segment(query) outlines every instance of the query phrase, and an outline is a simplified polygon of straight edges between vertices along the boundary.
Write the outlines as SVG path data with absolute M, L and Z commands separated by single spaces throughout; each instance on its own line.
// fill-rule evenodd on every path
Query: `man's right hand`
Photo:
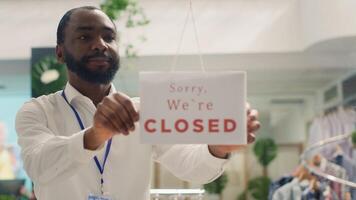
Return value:
M 114 93 L 104 98 L 101 103 L 98 104 L 96 112 L 94 116 L 93 126 L 87 130 L 84 136 L 84 148 L 91 150 L 94 150 L 101 146 L 104 142 L 111 138 L 116 134 L 121 134 L 128 135 L 130 131 L 134 131 L 135 127 L 134 123 L 139 120 L 139 114 L 135 109 L 132 102 L 129 97 L 121 93 Z

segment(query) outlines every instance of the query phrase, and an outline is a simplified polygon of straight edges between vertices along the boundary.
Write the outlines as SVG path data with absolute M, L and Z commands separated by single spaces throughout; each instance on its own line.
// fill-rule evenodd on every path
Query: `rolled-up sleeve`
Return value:
M 217 178 L 223 173 L 225 164 L 227 163 L 228 159 L 222 159 L 214 157 L 209 151 L 208 145 L 157 145 L 153 147 L 154 153 L 154 159 L 170 171 L 176 176 L 181 179 L 187 181 L 203 184 L 213 181 Z
M 84 147 L 83 141 L 85 130 L 71 134 L 60 134 L 63 135 L 72 135 L 67 137 L 63 136 L 56 136 L 47 126 L 48 121 L 45 114 L 40 105 L 36 104 L 33 100 L 24 104 L 18 112 L 16 118 L 16 131 L 18 135 L 18 142 L 21 147 L 21 155 L 24 162 L 24 168 L 32 180 L 39 183 L 48 183 L 52 181 L 59 181 L 69 178 L 79 170 L 82 166 L 87 164 L 91 161 L 93 157 L 101 152 L 103 148 L 100 148 L 95 151 L 86 150 Z

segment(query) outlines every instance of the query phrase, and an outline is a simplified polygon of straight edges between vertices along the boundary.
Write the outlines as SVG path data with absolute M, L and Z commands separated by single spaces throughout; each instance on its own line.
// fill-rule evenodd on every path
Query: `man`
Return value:
M 70 10 L 63 16 L 58 27 L 56 53 L 58 61 L 67 65 L 69 81 L 63 91 L 33 99 L 25 104 L 18 113 L 16 121 L 16 127 L 24 161 L 25 170 L 34 182 L 35 194 L 39 199 L 60 200 L 66 199 L 71 200 L 91 199 L 104 196 L 108 199 L 123 200 L 144 200 L 149 199 L 149 185 L 152 159 L 160 163 L 178 177 L 184 180 L 205 183 L 213 180 L 221 174 L 229 153 L 241 147 L 237 146 L 211 145 L 145 145 L 139 144 L 138 122 L 139 118 L 139 102 L 135 99 L 131 99 L 124 94 L 116 91 L 111 82 L 119 66 L 119 59 L 117 51 L 116 25 L 100 10 L 92 7 L 82 7 Z M 254 141 L 254 132 L 260 127 L 257 119 L 257 111 L 253 110 L 248 113 L 249 117 L 249 142 Z

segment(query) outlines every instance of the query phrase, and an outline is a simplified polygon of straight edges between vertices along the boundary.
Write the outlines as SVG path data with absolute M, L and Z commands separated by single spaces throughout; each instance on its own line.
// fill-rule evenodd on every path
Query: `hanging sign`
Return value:
M 245 106 L 246 98 L 246 74 L 243 72 L 140 72 L 140 130 L 141 142 L 147 144 L 247 144 L 246 123 L 246 110 Z

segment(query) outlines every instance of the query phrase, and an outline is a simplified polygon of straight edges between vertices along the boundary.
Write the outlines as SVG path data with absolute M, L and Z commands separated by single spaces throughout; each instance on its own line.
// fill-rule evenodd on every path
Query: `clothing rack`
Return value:
M 321 199 L 319 198 L 331 199 L 356 200 L 356 196 L 355 163 L 353 159 L 356 154 L 356 149 L 353 149 L 350 140 L 353 131 L 355 131 L 354 110 L 355 108 L 344 102 L 339 102 L 336 106 L 324 107 L 324 113 L 318 116 L 309 123 L 308 130 L 309 136 L 305 151 L 301 153 L 299 165 L 292 173 L 281 177 L 271 183 L 269 193 L 269 200 L 275 199 L 300 199 L 302 194 L 302 199 Z M 341 132 L 345 135 L 340 135 Z
M 344 140 L 351 137 L 352 133 L 348 134 L 339 135 L 334 137 L 328 138 L 316 143 L 305 150 L 301 156 L 301 161 L 302 163 L 308 171 L 315 174 L 319 176 L 327 179 L 331 181 L 335 182 L 351 187 L 356 188 L 356 183 L 348 180 L 345 180 L 323 172 L 318 168 L 309 164 L 308 163 L 308 159 L 312 153 L 321 148 L 331 143 L 333 143 Z

